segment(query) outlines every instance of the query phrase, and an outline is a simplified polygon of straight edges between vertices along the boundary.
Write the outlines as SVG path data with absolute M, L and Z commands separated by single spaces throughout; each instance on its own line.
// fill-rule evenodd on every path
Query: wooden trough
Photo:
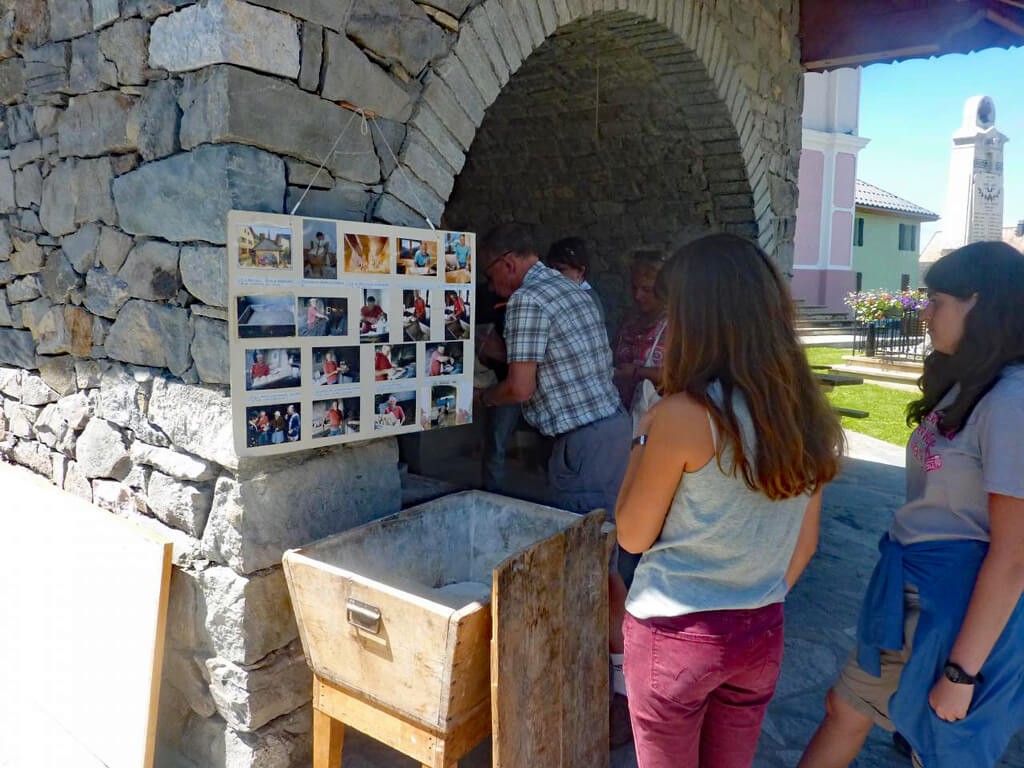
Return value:
M 494 765 L 509 768 L 607 765 L 607 550 L 602 511 L 583 517 L 528 502 L 472 491 L 447 496 L 284 554 L 284 567 L 306 659 L 314 674 L 314 768 L 339 768 L 344 724 L 358 729 L 432 768 L 449 768 L 494 730 Z

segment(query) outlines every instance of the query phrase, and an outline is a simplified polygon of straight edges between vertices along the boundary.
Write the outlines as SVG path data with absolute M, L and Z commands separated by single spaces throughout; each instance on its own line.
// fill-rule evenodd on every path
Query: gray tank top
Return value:
M 672 617 L 707 610 L 752 609 L 783 601 L 788 590 L 784 577 L 797 542 L 809 495 L 776 501 L 748 488 L 741 477 L 723 473 L 714 457 L 702 469 L 684 474 L 674 495 L 660 536 L 640 559 L 625 607 L 635 618 Z M 747 454 L 754 455 L 755 441 L 752 421 L 744 395 L 735 393 L 733 403 Z M 720 406 L 723 396 L 721 385 L 716 381 L 707 390 L 713 402 Z M 732 461 L 732 450 L 726 447 L 722 465 L 728 470 Z M 717 446 L 717 437 L 712 423 L 712 434 Z

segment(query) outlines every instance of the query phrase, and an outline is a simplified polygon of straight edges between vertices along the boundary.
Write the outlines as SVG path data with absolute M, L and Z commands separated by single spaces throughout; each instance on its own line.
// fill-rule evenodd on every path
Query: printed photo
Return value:
M 374 398 L 374 430 L 392 429 L 413 424 L 416 416 L 416 394 L 414 390 L 400 392 L 377 394 Z
M 312 380 L 315 385 L 324 386 L 343 384 L 352 384 L 360 382 L 360 347 L 331 347 L 313 348 L 312 353 Z
M 336 227 L 334 222 L 306 218 L 303 222 L 303 277 L 309 279 L 337 279 L 338 253 Z
M 376 381 L 387 381 L 406 378 L 416 378 L 416 344 L 406 344 L 388 345 L 379 345 L 375 348 L 374 363 Z
M 300 404 L 297 402 L 265 405 L 246 408 L 247 436 L 247 446 L 251 448 L 277 445 L 301 440 L 301 417 Z
M 273 295 L 260 295 L 238 296 L 236 301 L 238 324 L 238 334 L 240 338 L 285 337 L 296 335 L 295 301 L 292 295 L 275 294 Z
M 408 341 L 427 341 L 430 337 L 430 315 L 429 290 L 403 290 L 403 340 Z
M 377 274 L 390 274 L 391 250 L 391 238 L 384 236 L 345 234 L 344 239 L 344 266 L 345 272 L 352 273 Z
M 397 272 L 401 275 L 409 275 L 430 276 L 437 275 L 437 242 L 432 240 L 421 240 L 405 238 L 398 238 L 398 249 Z
M 299 327 L 299 336 L 344 336 L 348 334 L 348 300 L 344 298 L 312 297 L 299 297 L 297 301 L 297 316 L 300 320 Z
M 467 284 L 471 282 L 472 256 L 472 248 L 470 244 L 470 236 L 466 233 L 445 233 L 445 281 L 449 283 L 463 283 Z
M 317 439 L 355 433 L 359 432 L 360 401 L 358 397 L 350 397 L 316 401 L 312 402 L 312 415 L 311 434 L 313 439 Z
M 363 303 L 360 309 L 360 321 L 359 334 L 361 342 L 386 342 L 389 338 L 388 316 L 382 305 L 384 294 L 383 289 L 363 289 Z
M 240 227 L 238 239 L 238 263 L 240 267 L 251 268 L 286 269 L 291 268 L 291 241 L 292 235 L 290 229 L 280 227 L 256 224 L 247 224 Z
M 458 375 L 463 373 L 463 347 L 462 342 L 448 342 L 444 343 L 426 344 L 425 369 L 426 375 L 430 377 L 452 375 Z
M 456 387 L 451 385 L 432 386 L 430 401 L 429 428 L 434 429 L 458 425 L 457 396 Z
M 301 386 L 300 353 L 299 348 L 273 348 L 269 349 L 253 349 L 245 351 L 246 369 L 246 391 L 252 391 L 296 387 Z
M 444 290 L 444 312 L 445 340 L 452 340 L 469 339 L 471 326 L 471 293 L 469 289 Z

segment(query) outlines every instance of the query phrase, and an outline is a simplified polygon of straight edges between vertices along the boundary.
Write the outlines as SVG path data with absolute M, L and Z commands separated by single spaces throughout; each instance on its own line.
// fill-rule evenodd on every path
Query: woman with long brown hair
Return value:
M 681 248 L 663 268 L 658 283 L 667 303 L 668 330 L 662 383 L 664 398 L 646 415 L 635 443 L 616 507 L 619 544 L 628 551 L 642 554 L 625 607 L 625 674 L 639 767 L 745 768 L 752 764 L 763 716 L 775 689 L 783 647 L 782 602 L 816 549 L 822 487 L 837 474 L 843 432 L 812 375 L 794 329 L 794 311 L 786 284 L 765 254 L 753 243 L 733 235 L 710 235 Z
M 930 299 L 923 315 L 933 347 L 924 364 L 920 398 L 908 405 L 908 423 L 917 425 L 907 445 L 906 502 L 897 511 L 879 547 L 881 555 L 867 588 L 858 625 L 857 643 L 826 699 L 826 716 L 803 755 L 799 768 L 844 768 L 856 757 L 873 725 L 900 732 L 910 746 L 915 765 L 932 767 L 989 768 L 997 764 L 1014 734 L 1024 727 L 1024 366 L 1024 256 L 1005 242 L 978 242 L 956 249 L 935 262 L 925 277 Z

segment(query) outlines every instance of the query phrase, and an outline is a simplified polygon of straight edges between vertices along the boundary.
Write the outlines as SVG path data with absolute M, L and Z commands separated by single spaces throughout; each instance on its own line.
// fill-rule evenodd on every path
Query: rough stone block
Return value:
M 457 19 L 461 17 L 469 5 L 471 0 L 431 0 L 430 5 L 444 11 Z
M 32 434 L 32 427 L 40 412 L 40 408 L 26 405 L 12 400 L 4 400 L 4 412 L 7 422 L 7 431 L 20 438 L 29 438 Z
M 382 118 L 378 118 L 373 123 L 372 137 L 376 151 L 381 164 L 383 178 L 389 176 L 396 166 L 395 160 L 405 139 L 407 129 L 405 124 Z
M 138 145 L 139 128 L 134 108 L 136 100 L 118 91 L 106 91 L 73 97 L 58 124 L 59 153 L 63 157 L 75 156 L 87 157 L 134 151 Z
M 179 264 L 183 285 L 190 293 L 205 304 L 220 307 L 227 307 L 227 252 L 225 248 L 206 246 L 185 246 L 181 248 Z
M 120 11 L 118 0 L 91 0 L 92 6 L 92 23 L 94 29 L 99 29 L 112 23 L 118 19 Z
M 84 275 L 97 264 L 97 251 L 100 239 L 100 227 L 94 223 L 84 225 L 71 234 L 62 238 L 61 245 L 65 255 L 76 272 Z
M 444 210 L 444 202 L 435 191 L 414 176 L 406 169 L 392 174 L 385 186 L 385 191 L 391 194 L 399 200 L 428 218 L 436 227 Z
M 71 57 L 69 73 L 69 91 L 80 94 L 117 86 L 117 73 L 115 65 L 104 57 L 100 50 L 98 34 L 90 34 L 71 41 Z
M 346 101 L 390 119 L 405 123 L 411 112 L 412 101 L 408 92 L 385 72 L 370 61 L 360 49 L 343 35 L 326 32 L 326 51 L 327 61 L 322 92 L 325 99 L 333 101 Z
M 352 0 L 251 0 L 252 4 L 262 6 L 287 13 L 295 17 L 318 24 L 338 32 L 343 32 L 345 21 L 349 16 Z
M 486 105 L 492 104 L 501 91 L 501 85 L 484 50 L 479 38 L 471 26 L 466 26 L 460 32 L 459 38 L 452 51 L 464 65 L 472 81 L 482 96 Z
M 47 258 L 45 265 L 40 274 L 44 294 L 54 302 L 61 303 L 68 301 L 70 295 L 82 285 L 82 278 L 74 269 L 62 250 L 52 250 Z
M 418 74 L 428 62 L 442 54 L 447 46 L 446 35 L 421 8 L 410 0 L 356 0 L 345 31 L 347 36 L 364 48 L 387 60 L 397 61 L 406 71 L 414 75 Z
M 36 439 L 48 448 L 52 448 L 62 440 L 68 431 L 68 425 L 61 415 L 56 405 L 51 403 L 44 407 L 34 425 L 33 429 Z M 57 485 L 63 485 L 63 470 Z M 51 458 L 51 467 L 53 466 Z
M 360 132 L 355 114 L 316 96 L 305 92 L 290 83 L 232 67 L 214 67 L 192 78 L 182 97 L 181 146 L 187 149 L 206 143 L 240 142 L 281 154 L 293 155 L 318 164 L 331 148 L 339 131 L 351 120 L 343 140 L 325 166 L 335 175 L 355 181 L 373 183 L 380 179 L 380 165 L 374 152 L 372 138 Z M 288 120 L 267 120 L 266 115 L 268 103 L 288 116 Z M 324 126 L 338 126 L 328 132 Z
M 52 303 L 46 298 L 37 298 L 21 307 L 21 320 L 23 325 L 31 331 L 35 332 L 42 319 L 53 307 Z
M 120 430 L 103 419 L 93 418 L 88 423 L 77 440 L 76 457 L 79 467 L 87 478 L 112 478 L 120 480 L 127 476 L 131 468 L 131 464 L 126 440 Z
M 179 137 L 179 130 L 181 115 L 177 102 L 179 89 L 179 84 L 176 80 L 154 81 L 145 90 L 140 103 L 137 108 L 139 132 L 139 153 L 143 160 L 148 161 L 171 155 L 180 150 Z
M 9 160 L 3 157 L 0 161 L 0 214 L 14 212 L 17 207 L 15 188 L 15 177 Z
M 203 539 L 203 549 L 211 560 L 229 565 L 238 572 L 250 573 L 278 564 L 285 549 L 306 543 L 396 511 L 400 503 L 399 477 L 394 467 L 397 460 L 396 447 L 393 441 L 376 441 L 351 449 L 344 449 L 323 455 L 309 452 L 288 459 L 287 463 L 260 461 L 243 464 L 238 479 L 223 475 L 216 483 L 213 508 Z M 343 497 L 331 491 L 332 486 L 347 488 Z
M 151 66 L 176 72 L 194 70 L 216 63 L 229 63 L 289 78 L 297 78 L 300 66 L 300 49 L 297 23 L 287 16 L 236 0 L 210 0 L 206 3 L 191 6 L 155 21 L 150 32 L 149 62 Z
M 25 88 L 30 98 L 57 92 L 67 92 L 69 88 L 69 79 L 71 44 L 64 42 L 57 42 L 26 50 L 24 54 L 25 66 Z
M 118 273 L 118 277 L 127 283 L 130 295 L 135 298 L 151 300 L 169 300 L 176 297 L 180 284 L 178 263 L 179 259 L 179 247 L 170 244 L 156 241 L 141 241 L 130 251 L 122 268 Z
M 70 461 L 66 464 L 63 486 L 64 490 L 74 494 L 90 502 L 93 502 L 93 496 L 91 483 L 78 466 L 76 462 Z
M 111 183 L 114 175 L 112 162 L 109 156 L 95 159 L 79 160 L 70 159 L 58 164 L 44 180 L 42 202 L 39 214 L 40 223 L 50 235 L 64 235 L 73 232 L 78 224 L 90 221 L 101 221 L 108 224 L 117 224 L 117 216 L 111 194 Z
M 218 657 L 237 664 L 252 664 L 297 638 L 297 630 L 282 569 L 278 567 L 250 577 L 241 576 L 226 567 L 212 567 L 203 571 L 199 577 L 205 608 L 203 623 Z
M 287 181 L 290 186 L 310 187 L 316 189 L 329 189 L 334 187 L 334 180 L 328 168 L 320 168 L 319 164 L 315 165 L 292 158 L 285 157 Z
M 9 453 L 14 461 L 27 467 L 49 479 L 52 471 L 52 461 L 49 447 L 34 441 L 20 440 Z
M 201 482 L 210 480 L 216 477 L 217 471 L 214 465 L 197 457 L 171 449 L 151 446 L 136 440 L 131 447 L 131 456 L 133 463 L 149 466 L 161 473 L 180 480 L 195 482 Z
M 191 352 L 200 381 L 209 384 L 221 384 L 226 385 L 230 383 L 228 334 L 226 322 L 196 316 L 193 320 L 195 333 L 191 348 Z
M 12 58 L 0 62 L 0 104 L 10 104 L 24 95 L 26 88 L 24 66 L 23 60 L 19 58 Z
M 192 151 L 147 164 L 114 180 L 114 197 L 122 229 L 135 235 L 149 235 L 172 241 L 202 240 L 219 244 L 226 243 L 227 212 L 234 209 L 281 212 L 285 189 L 284 164 L 280 158 L 250 147 L 229 144 L 201 146 Z
M 284 648 L 273 652 L 253 666 L 244 666 L 216 657 L 206 660 L 206 666 L 210 682 L 209 687 L 218 711 L 231 728 L 245 732 L 253 732 L 276 718 L 300 708 L 309 700 L 311 694 L 310 675 L 300 643 L 296 641 Z
M 98 362 L 91 360 L 75 360 L 75 369 L 77 384 L 80 389 L 91 389 L 100 385 L 102 374 Z
M 330 190 L 311 189 L 307 193 L 303 188 L 289 187 L 287 197 L 286 208 L 289 212 L 302 197 L 302 201 L 296 212 L 299 215 L 360 221 L 365 219 L 373 197 L 371 192 L 361 185 L 340 181 Z
M 93 344 L 92 337 L 93 324 L 106 322 L 94 317 L 84 309 L 78 306 L 64 305 L 64 320 L 68 338 L 66 351 L 75 356 L 85 356 L 91 353 Z
M 42 159 L 44 155 L 42 140 L 36 140 L 28 142 L 17 144 L 11 152 L 9 160 L 12 168 L 16 170 L 32 162 Z
M 148 417 L 176 446 L 188 452 L 226 467 L 237 467 L 238 458 L 234 451 L 230 398 L 223 390 L 187 385 L 157 377 L 153 383 L 152 395 L 148 407 Z
M 69 396 L 76 392 L 76 382 L 74 370 L 74 359 L 68 355 L 59 356 L 43 356 L 39 358 L 39 365 L 40 377 L 45 384 L 58 395 L 67 400 L 65 396 Z M 84 395 L 81 402 L 77 400 L 65 402 L 61 414 L 66 420 L 70 421 L 69 413 L 66 409 L 80 406 L 85 407 Z
M 457 56 L 449 56 L 436 67 L 436 72 L 450 88 L 460 106 L 473 122 L 475 126 L 479 126 L 483 120 L 484 115 L 489 102 L 485 102 L 484 98 L 467 71 L 465 66 Z
M 11 304 L 21 303 L 34 300 L 41 295 L 41 282 L 37 275 L 29 275 L 18 280 L 11 282 L 7 287 L 7 297 Z
M 40 205 L 42 193 L 42 177 L 38 163 L 31 163 L 15 173 L 14 181 L 15 185 L 15 199 L 18 207 L 28 208 Z
M 10 255 L 10 264 L 12 275 L 25 275 L 34 273 L 39 271 L 44 263 L 45 253 L 39 245 L 35 237 L 21 233 L 15 233 L 12 240 L 13 251 Z
M 324 31 L 321 25 L 306 21 L 302 26 L 301 35 L 301 52 L 300 71 L 298 83 L 300 88 L 307 91 L 315 91 L 319 89 L 320 76 L 323 60 L 323 43 Z
M 147 505 L 152 513 L 167 525 L 184 531 L 192 536 L 201 538 L 207 520 L 212 502 L 212 490 L 209 486 L 205 487 L 183 482 L 155 470 L 150 475 L 146 491 Z
M 122 307 L 105 341 L 105 351 L 110 358 L 139 365 L 166 368 L 179 377 L 191 367 L 190 345 L 192 340 L 192 330 L 189 324 L 187 310 L 180 308 L 132 299 Z
M 59 354 L 72 351 L 66 322 L 65 307 L 61 305 L 55 305 L 41 317 L 32 329 L 33 336 L 37 342 L 37 353 L 45 355 Z
M 467 16 L 468 27 L 474 32 L 478 39 L 482 50 L 487 57 L 501 87 L 507 83 L 510 77 L 510 66 L 503 53 L 504 45 L 498 39 L 490 16 L 485 7 L 481 5 L 473 9 Z M 511 29 L 506 30 L 511 37 Z M 495 7 L 501 7 L 495 2 Z
M 21 381 L 21 399 L 24 404 L 34 406 L 38 406 L 52 403 L 58 399 L 57 393 L 50 388 L 41 376 L 26 372 L 23 375 Z
M 52 40 L 64 40 L 80 36 L 92 31 L 92 15 L 89 0 L 49 0 L 50 36 Z
M 458 141 L 461 145 L 464 151 L 469 149 L 475 137 L 476 131 L 476 125 L 456 98 L 451 89 L 444 81 L 434 73 L 429 73 L 425 79 L 425 86 L 423 94 L 423 101 L 433 112 Z
M 126 19 L 102 31 L 99 37 L 99 47 L 104 57 L 116 66 L 117 79 L 123 84 L 145 84 L 147 77 L 147 61 L 148 57 L 147 44 L 149 25 L 146 21 L 139 19 Z
M 98 506 L 111 512 L 123 518 L 136 519 L 141 501 L 131 489 L 117 480 L 95 479 L 92 483 L 93 502 Z
M 152 386 L 151 382 L 135 375 L 127 367 L 104 362 L 104 368 L 97 375 L 95 371 L 76 368 L 80 380 L 88 375 L 88 386 L 99 386 L 95 398 L 95 414 L 117 425 L 131 430 L 136 439 L 155 446 L 166 447 L 170 445 L 170 441 L 165 434 L 148 419 L 147 410 Z
M 62 416 L 70 428 L 76 431 L 80 431 L 84 428 L 91 416 L 92 408 L 89 400 L 83 392 L 73 392 L 60 398 L 57 402 L 57 406 Z M 72 372 L 71 387 L 74 388 L 74 358 L 66 357 L 53 359 L 67 360 L 71 362 Z M 41 370 L 43 377 L 51 386 L 62 383 L 48 379 L 46 371 Z
M 379 199 L 373 214 L 373 219 L 382 222 L 399 226 L 422 227 L 424 222 L 423 216 L 390 194 L 382 194 Z
M 128 284 L 125 280 L 101 269 L 90 269 L 86 276 L 86 289 L 84 303 L 89 311 L 99 316 L 115 319 L 119 311 L 131 296 Z
M 401 156 L 403 165 L 431 188 L 441 198 L 447 200 L 454 185 L 454 175 L 440 155 L 419 132 L 414 132 L 406 143 Z

